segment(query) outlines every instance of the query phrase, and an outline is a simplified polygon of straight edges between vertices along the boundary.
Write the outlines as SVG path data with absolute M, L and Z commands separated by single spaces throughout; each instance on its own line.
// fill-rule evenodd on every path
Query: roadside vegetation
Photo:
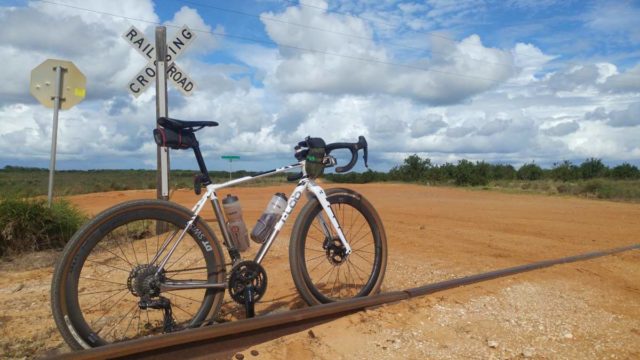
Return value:
M 43 199 L 5 198 L 0 201 L 0 256 L 15 255 L 26 252 L 54 249 L 61 249 L 71 237 L 86 220 L 85 216 L 69 202 L 62 200 L 54 202 L 50 208 Z
M 369 171 L 361 173 L 335 174 L 327 174 L 326 178 L 331 181 L 341 183 L 360 183 L 392 181 L 434 185 L 465 186 L 521 192 L 530 192 L 552 194 L 563 194 L 605 199 L 627 201 L 640 201 L 640 171 L 636 166 L 626 163 L 610 168 L 605 165 L 600 159 L 594 158 L 587 159 L 579 165 L 566 160 L 555 164 L 551 169 L 544 169 L 534 163 L 527 163 L 517 169 L 509 164 L 492 164 L 484 162 L 473 162 L 463 159 L 457 163 L 433 164 L 429 158 L 422 158 L 414 154 L 404 159 L 403 164 L 393 168 L 388 172 Z
M 84 171 L 74 170 L 66 171 L 56 171 L 54 195 L 60 196 L 100 192 L 145 189 L 156 189 L 156 170 L 88 170 Z M 48 179 L 49 173 L 48 169 L 5 166 L 0 172 L 0 198 L 7 196 L 12 197 L 28 197 L 46 195 L 48 190 Z M 190 170 L 172 170 L 170 174 L 170 189 L 193 188 L 193 181 L 196 171 Z M 284 176 L 276 176 L 260 179 L 250 184 L 252 186 L 276 183 L 285 181 Z M 224 171 L 216 171 L 208 173 L 214 182 L 221 182 L 229 179 L 229 173 Z M 256 172 L 240 171 L 234 171 L 231 177 L 236 178 L 257 173 Z

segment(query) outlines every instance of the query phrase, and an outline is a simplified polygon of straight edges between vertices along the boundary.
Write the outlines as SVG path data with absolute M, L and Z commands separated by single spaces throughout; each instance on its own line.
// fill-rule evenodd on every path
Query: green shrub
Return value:
M 640 178 L 640 170 L 635 166 L 628 163 L 624 163 L 613 168 L 610 172 L 610 176 L 615 179 L 636 179 Z
M 580 174 L 583 179 L 590 179 L 607 176 L 608 168 L 602 163 L 601 159 L 593 158 L 589 158 L 582 163 L 579 167 Z
M 62 200 L 54 203 L 50 209 L 45 201 L 28 199 L 5 199 L 0 202 L 0 256 L 47 249 L 54 249 L 63 247 L 86 219 L 80 211 L 67 201 Z
M 579 167 L 573 164 L 569 160 L 565 160 L 559 163 L 555 163 L 551 171 L 551 176 L 554 180 L 561 181 L 566 181 L 564 182 L 575 180 L 581 178 L 580 169 Z
M 536 180 L 541 179 L 543 175 L 543 171 L 540 166 L 539 166 L 534 163 L 523 164 L 518 170 L 517 173 L 517 178 L 521 180 Z

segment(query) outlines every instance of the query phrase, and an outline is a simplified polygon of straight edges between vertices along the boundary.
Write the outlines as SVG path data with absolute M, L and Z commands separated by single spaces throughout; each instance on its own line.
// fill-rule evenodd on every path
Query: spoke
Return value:
M 175 303 L 172 303 L 172 307 L 175 307 L 188 315 L 189 315 L 190 319 L 194 317 L 194 314 L 191 313 L 187 311 Z M 169 294 L 172 295 L 176 295 L 174 294 Z
M 330 297 L 334 298 L 333 297 L 333 295 L 336 284 L 339 278 L 340 272 L 340 267 L 337 267 L 337 272 L 336 277 L 333 283 L 331 290 Z M 338 292 L 338 296 L 339 298 L 339 294 Z
M 99 281 L 100 282 L 109 283 L 113 284 L 120 285 L 122 286 L 123 284 L 119 282 L 117 282 L 101 279 L 94 278 L 83 276 L 79 277 L 81 278 L 91 280 Z
M 318 264 L 314 266 L 309 272 L 309 274 L 311 273 L 321 265 L 323 264 L 327 264 L 325 262 L 321 261 L 317 263 Z
M 121 340 L 124 340 L 126 337 L 126 335 L 132 323 L 135 318 L 136 317 L 131 317 L 131 318 L 123 334 L 123 336 Z M 139 307 L 138 306 L 138 311 L 140 311 Z
M 193 249 L 196 245 L 194 244 L 185 251 L 180 257 L 170 264 L 169 263 L 166 267 L 166 269 L 170 269 L 171 267 L 177 263 Z M 182 241 L 186 240 L 183 237 Z M 185 235 L 186 237 L 186 234 Z
M 177 295 L 179 294 L 172 292 L 177 290 L 170 290 L 172 291 L 167 291 L 167 293 L 173 296 L 175 296 L 181 298 L 187 299 L 197 303 L 197 302 L 201 302 L 200 301 L 186 296 L 181 295 Z M 190 289 L 188 290 L 192 290 L 194 289 Z
M 91 294 L 105 293 L 109 292 L 126 290 L 128 288 L 123 286 L 117 289 L 108 290 L 92 292 L 86 293 L 78 294 L 78 296 L 93 295 Z
M 84 311 L 89 310 L 94 307 L 103 303 L 108 300 L 124 291 L 128 290 L 126 288 L 122 290 L 121 290 L 118 292 L 109 296 L 106 298 L 92 305 L 85 309 L 86 310 Z M 125 291 L 125 293 L 116 303 L 116 304 L 127 294 Z M 110 309 L 112 308 L 111 306 Z
M 307 262 L 310 262 L 317 259 L 321 259 L 326 257 L 326 255 L 325 254 L 321 254 L 323 255 L 316 256 L 307 260 Z
M 105 317 L 110 311 L 114 309 L 117 304 L 128 294 L 125 292 L 106 312 L 102 314 L 103 315 L 96 320 L 92 321 L 91 327 L 92 327 L 99 321 Z M 100 302 L 98 303 L 101 303 L 108 299 L 108 298 Z M 96 304 L 91 307 L 98 305 Z M 86 309 L 87 310 L 91 308 Z
M 354 212 L 354 208 L 352 207 L 350 207 L 350 212 L 351 216 L 350 217 L 349 228 L 345 234 L 344 234 L 346 239 L 347 235 L 347 234 L 351 234 L 351 230 L 352 230 L 354 224 L 353 222 Z
M 354 267 L 354 269 L 359 276 L 360 273 L 364 274 L 364 279 L 368 279 L 368 274 L 353 262 L 349 259 L 346 260 Z M 366 281 L 363 281 L 363 283 L 366 283 Z
M 134 304 L 119 320 L 108 330 L 114 329 L 114 339 L 115 337 L 115 329 L 126 316 L 134 310 L 137 305 L 138 304 Z M 111 331 L 107 331 L 107 335 L 109 332 Z
M 314 223 L 316 222 L 312 222 L 312 224 L 318 231 L 323 237 L 324 238 L 326 238 L 326 235 L 323 230 L 318 227 L 319 226 Z M 325 243 L 324 242 L 323 240 L 318 240 L 314 237 L 311 238 L 321 244 Z M 306 236 L 309 238 L 309 235 Z
M 331 266 L 330 270 L 324 274 L 321 278 L 318 279 L 318 283 L 326 276 L 336 268 L 333 266 Z M 330 276 L 329 277 L 330 279 Z
M 358 272 L 357 271 L 357 270 L 353 264 L 350 260 L 351 259 L 347 259 L 347 265 L 350 271 L 353 266 L 354 268 L 353 274 L 355 274 L 363 285 L 365 284 L 365 282 Z M 355 281 L 355 278 L 354 279 Z
M 357 238 L 365 224 L 367 224 L 366 219 L 365 220 L 360 226 L 356 232 L 352 237 L 353 238 Z M 356 242 L 351 242 L 354 243 Z
M 360 255 L 359 253 L 355 252 L 356 253 L 351 253 L 356 255 L 365 261 L 371 264 L 373 264 L 373 260 L 369 260 Z
M 308 250 L 312 251 L 317 252 L 325 253 L 325 250 L 320 250 L 312 248 L 306 247 L 305 246 L 305 251 Z
M 112 235 L 114 234 L 110 232 L 109 234 L 120 250 L 126 262 L 133 267 L 135 266 L 132 263 L 125 254 L 117 239 Z
M 114 269 L 118 270 L 128 273 L 132 270 L 129 270 L 121 268 L 115 266 L 109 265 L 96 261 L 87 259 L 86 261 L 89 262 L 97 264 L 101 266 L 109 267 Z
M 131 246 L 136 264 L 139 265 L 140 263 L 137 257 L 136 251 L 133 245 L 133 241 L 130 236 L 127 236 L 127 240 L 128 239 Z M 125 226 L 127 230 L 127 235 L 129 235 L 129 226 L 128 222 Z
M 149 264 L 149 254 L 147 242 L 147 237 L 146 237 L 142 240 L 144 241 L 146 257 L 146 263 Z M 146 220 L 143 220 L 143 227 L 146 231 L 147 227 L 144 221 Z
M 361 236 L 361 237 L 356 240 L 357 241 L 352 242 L 352 245 L 355 245 L 356 244 L 364 238 L 368 236 L 367 235 L 371 234 L 373 238 L 373 235 L 371 231 L 370 230 L 366 232 Z
M 120 259 L 128 264 L 132 267 L 133 267 L 133 263 L 132 265 L 128 260 L 128 259 L 122 257 L 116 254 L 108 249 L 104 247 L 99 243 L 96 245 L 105 251 L 106 251 L 110 253 L 116 257 Z

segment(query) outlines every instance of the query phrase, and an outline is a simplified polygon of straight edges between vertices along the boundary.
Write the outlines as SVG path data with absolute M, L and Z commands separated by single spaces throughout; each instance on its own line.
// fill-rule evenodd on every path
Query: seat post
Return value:
M 193 150 L 202 175 L 203 184 L 206 185 L 211 184 L 211 181 L 209 177 L 208 171 L 201 152 L 199 148 L 199 144 L 196 139 L 195 145 L 194 143 L 193 148 Z

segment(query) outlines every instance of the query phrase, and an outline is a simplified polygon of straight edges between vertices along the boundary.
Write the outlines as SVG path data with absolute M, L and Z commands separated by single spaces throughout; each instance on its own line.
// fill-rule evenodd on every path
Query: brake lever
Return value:
M 363 154 L 364 164 L 367 169 L 368 167 L 368 145 L 366 140 L 364 136 L 359 136 L 358 147 L 362 149 L 363 149 Z

